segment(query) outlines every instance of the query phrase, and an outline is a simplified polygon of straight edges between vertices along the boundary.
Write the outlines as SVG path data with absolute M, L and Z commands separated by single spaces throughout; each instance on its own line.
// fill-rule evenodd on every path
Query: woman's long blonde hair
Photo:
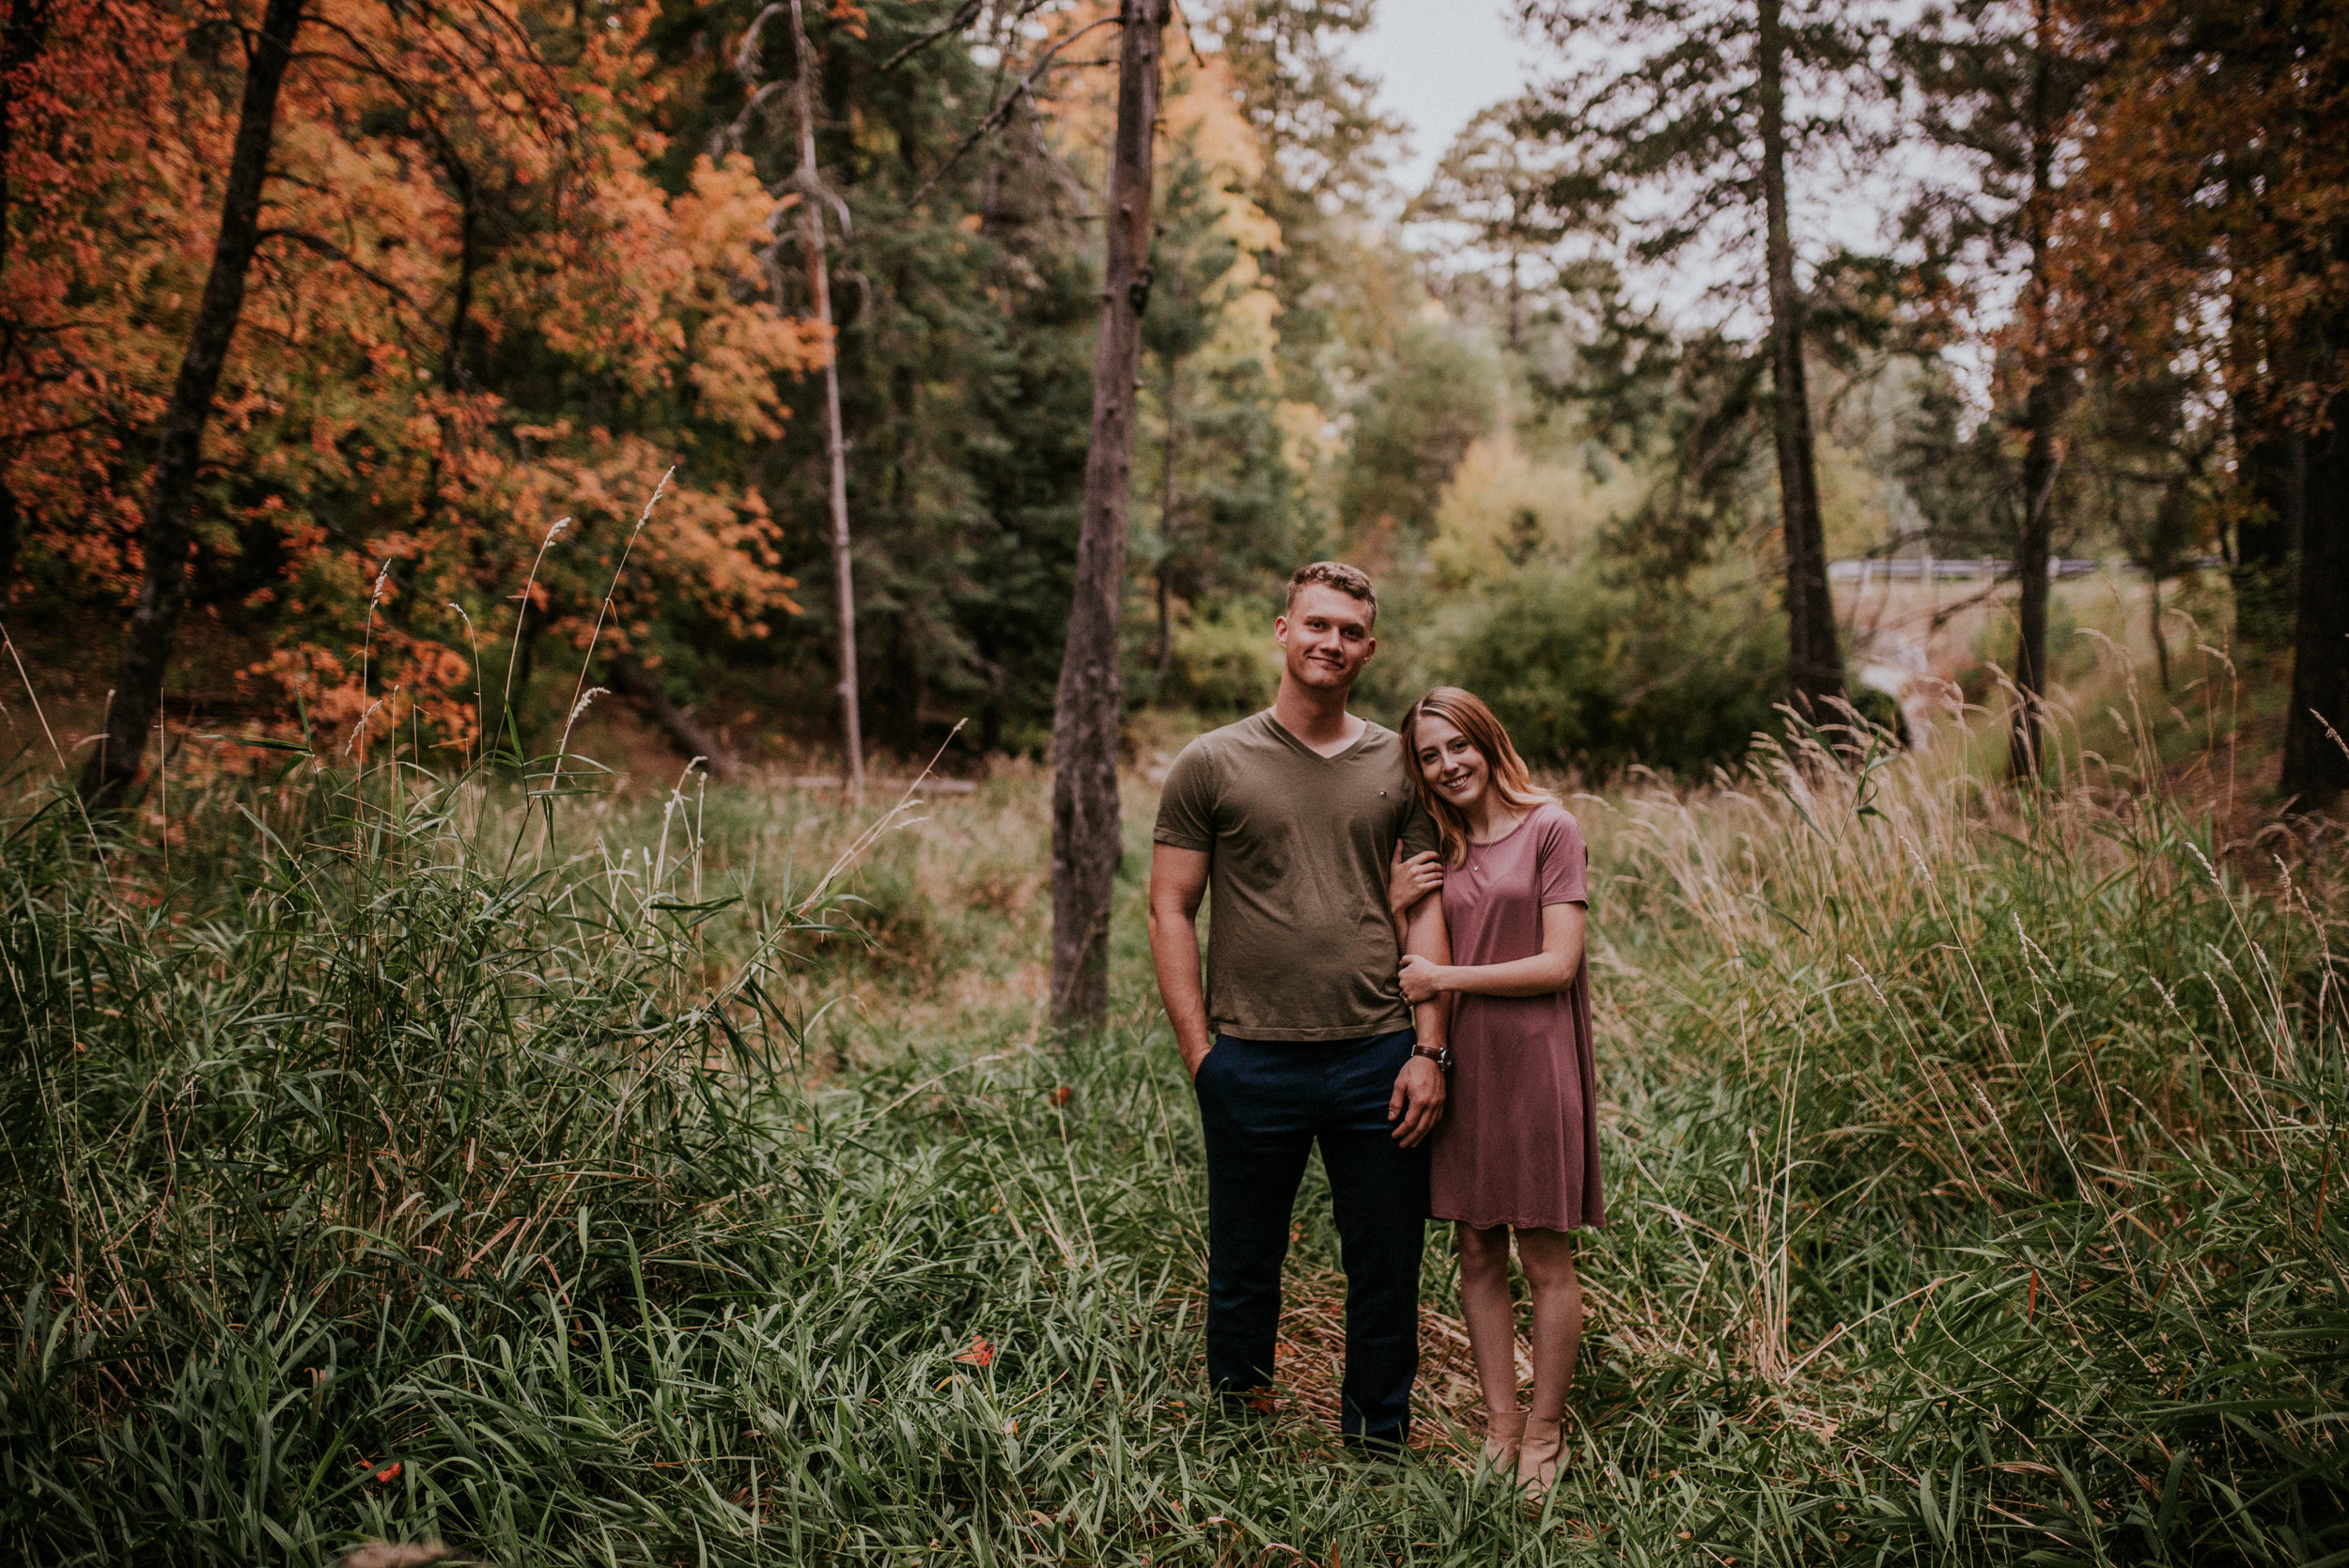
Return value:
M 1400 735 L 1418 798 L 1439 829 L 1444 862 L 1453 866 L 1465 862 L 1470 827 L 1465 815 L 1437 795 L 1428 784 L 1419 760 L 1418 730 L 1423 718 L 1439 718 L 1459 730 L 1488 763 L 1492 787 L 1511 806 L 1530 808 L 1544 803 L 1557 803 L 1555 795 L 1533 784 L 1527 767 L 1500 721 L 1480 698 L 1457 687 L 1438 687 L 1414 703 L 1402 722 Z

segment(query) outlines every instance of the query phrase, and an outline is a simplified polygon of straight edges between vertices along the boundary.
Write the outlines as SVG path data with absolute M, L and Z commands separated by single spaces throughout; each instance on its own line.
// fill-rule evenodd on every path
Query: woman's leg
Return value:
M 1514 1416 L 1518 1408 L 1515 1356 L 1516 1322 L 1508 1272 L 1510 1234 L 1507 1225 L 1482 1231 L 1458 1221 L 1456 1229 L 1462 1307 L 1487 1414 Z
M 1532 1291 L 1532 1355 L 1534 1381 L 1530 1418 L 1537 1421 L 1560 1421 L 1577 1363 L 1583 1324 L 1582 1294 L 1574 1261 L 1572 1238 L 1564 1232 L 1520 1228 L 1517 1233 L 1517 1257 Z M 1463 1291 L 1466 1296 L 1466 1253 L 1463 1248 Z M 1481 1374 L 1484 1355 L 1478 1356 Z

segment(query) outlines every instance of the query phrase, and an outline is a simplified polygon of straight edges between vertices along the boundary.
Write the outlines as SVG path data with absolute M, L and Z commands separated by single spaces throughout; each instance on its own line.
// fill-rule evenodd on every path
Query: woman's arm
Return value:
M 1483 966 L 1439 965 L 1416 955 L 1405 956 L 1401 965 L 1401 985 L 1406 1000 L 1415 1004 L 1444 992 L 1518 998 L 1554 994 L 1570 986 L 1583 962 L 1587 910 L 1580 903 L 1545 905 L 1542 909 L 1544 947 L 1539 955 L 1505 963 Z

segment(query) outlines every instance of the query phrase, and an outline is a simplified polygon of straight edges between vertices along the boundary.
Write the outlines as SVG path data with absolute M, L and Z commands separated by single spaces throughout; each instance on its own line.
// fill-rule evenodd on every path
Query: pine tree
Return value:
M 1258 252 L 1244 245 L 1239 228 L 1268 228 L 1244 194 L 1227 185 L 1228 174 L 1203 156 L 1196 129 L 1167 147 L 1155 222 L 1150 308 L 1142 320 L 1143 383 L 1157 418 L 1143 420 L 1145 526 L 1137 536 L 1137 551 L 1148 564 L 1155 621 L 1148 659 L 1153 697 L 1164 693 L 1174 657 L 1175 603 L 1259 587 L 1282 570 L 1290 535 L 1291 473 L 1282 458 Z
M 1849 131 L 1841 104 L 1867 61 L 1847 12 L 1822 0 L 1525 0 L 1524 17 L 1561 48 L 1598 61 L 1546 90 L 1535 125 L 1583 151 L 1588 174 L 1618 200 L 1630 192 L 1671 193 L 1670 210 L 1634 236 L 1633 253 L 1646 262 L 1682 256 L 1707 242 L 1741 253 L 1751 263 L 1750 292 L 1766 316 L 1770 416 L 1784 545 L 1784 603 L 1789 633 L 1789 689 L 1796 703 L 1815 712 L 1844 692 L 1844 677 L 1828 578 L 1807 376 L 1806 297 L 1799 282 L 1788 176 Z
M 1562 282 L 1560 246 L 1569 233 L 1590 220 L 1585 204 L 1592 193 L 1562 159 L 1557 146 L 1530 132 L 1528 104 L 1504 101 L 1483 110 L 1457 134 L 1423 191 L 1406 207 L 1406 223 L 1432 224 L 1467 241 L 1454 263 L 1473 270 L 1498 268 L 1503 340 L 1513 353 L 1526 351 L 1532 303 Z
M 2077 110 L 2089 84 L 2090 65 L 2071 48 L 2055 0 L 1967 0 L 1953 8 L 1931 10 L 1899 40 L 1897 56 L 1922 100 L 1921 127 L 1929 142 L 1957 154 L 1968 167 L 1967 182 L 1934 185 L 1911 210 L 1907 227 L 1928 244 L 1927 277 L 1968 295 L 2017 298 L 2016 317 L 2006 330 L 2004 421 L 2023 441 L 2012 554 L 2018 582 L 2018 637 L 2011 671 L 2018 694 L 2010 723 L 2010 776 L 2036 777 L 2042 767 L 2050 558 L 2057 527 L 2065 413 L 2077 391 L 2073 368 L 2049 349 L 2053 250 L 2061 163 L 2077 137 Z

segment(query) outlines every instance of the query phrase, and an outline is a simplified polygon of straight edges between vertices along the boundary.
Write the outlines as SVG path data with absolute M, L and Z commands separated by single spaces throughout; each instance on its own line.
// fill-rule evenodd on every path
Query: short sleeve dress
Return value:
M 1433 1215 L 1484 1229 L 1501 1225 L 1561 1231 L 1604 1225 L 1595 1114 L 1595 1067 L 1586 964 L 1563 992 L 1524 999 L 1457 994 L 1449 1032 L 1454 1060 L 1444 1117 L 1432 1141 L 1431 1204 Z M 1542 908 L 1548 904 L 1587 903 L 1587 847 L 1577 820 L 1564 808 L 1545 801 L 1501 839 L 1470 846 L 1465 863 L 1447 868 L 1441 894 L 1455 965 L 1488 966 L 1536 955 L 1542 949 Z

